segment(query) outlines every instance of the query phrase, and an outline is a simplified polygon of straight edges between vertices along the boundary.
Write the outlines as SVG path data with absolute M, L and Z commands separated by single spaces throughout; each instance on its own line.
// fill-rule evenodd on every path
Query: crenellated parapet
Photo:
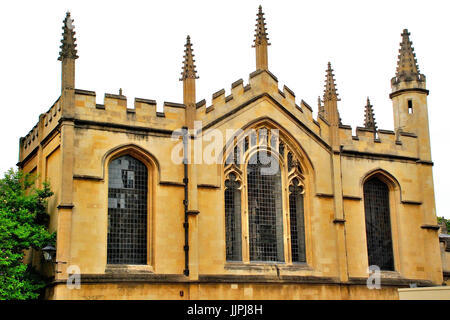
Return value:
M 258 70 L 250 74 L 248 85 L 241 78 L 231 84 L 231 89 L 228 93 L 224 88 L 212 94 L 212 104 L 207 104 L 205 98 L 196 104 L 196 120 L 202 122 L 203 127 L 211 127 L 222 118 L 228 117 L 263 97 L 270 99 L 281 109 L 295 117 L 330 145 L 329 135 L 331 126 L 327 119 L 319 114 L 316 121 L 313 116 L 314 110 L 304 100 L 296 101 L 296 94 L 284 84 L 282 91 L 278 85 L 278 79 L 269 70 Z M 417 149 L 418 145 L 417 134 L 401 131 L 397 132 L 390 130 L 377 129 L 375 122 L 372 107 L 368 101 L 370 108 L 370 114 L 365 116 L 365 127 L 356 127 L 356 135 L 352 135 L 352 126 L 339 124 L 339 140 L 343 151 L 363 153 L 377 155 L 385 155 L 403 158 L 418 159 Z
M 127 97 L 123 95 L 112 94 L 106 93 L 104 97 L 104 104 L 96 104 L 96 93 L 92 91 L 81 90 L 77 89 L 75 92 L 75 112 L 77 121 L 89 121 L 93 123 L 116 125 L 123 125 L 131 127 L 142 127 L 166 130 L 176 130 L 180 128 L 184 125 L 185 117 L 185 105 L 180 103 L 164 102 L 162 112 L 157 112 L 157 103 L 155 100 L 139 98 L 134 98 L 134 108 L 127 108 Z
M 363 153 L 368 155 L 373 154 L 374 156 L 379 155 L 385 155 L 389 156 L 409 158 L 418 160 L 417 147 L 418 149 L 418 140 L 415 134 L 404 132 L 397 134 L 393 131 L 380 129 L 376 130 L 376 135 L 374 135 L 374 131 L 372 128 L 360 127 L 356 127 L 356 135 L 353 135 L 351 126 L 345 125 L 340 125 L 339 130 L 339 137 L 343 153 L 345 151 Z
M 137 130 L 164 132 L 168 134 L 183 127 L 185 122 L 185 104 L 170 102 L 163 102 L 163 112 L 157 112 L 157 103 L 155 100 L 139 98 L 134 98 L 134 108 L 127 108 L 127 97 L 123 95 L 105 93 L 103 104 L 96 104 L 96 93 L 93 91 L 75 89 L 75 109 L 74 119 L 67 119 L 75 122 L 75 125 L 82 124 L 93 126 L 97 125 L 115 128 L 126 128 L 133 131 L 133 128 Z M 60 102 L 61 98 L 58 99 L 47 112 L 40 115 L 38 123 L 32 128 L 28 134 L 20 139 L 20 143 L 19 160 L 22 161 L 36 152 L 39 145 L 52 136 L 59 133 L 60 129 L 59 125 L 62 119 L 61 106 Z
M 207 105 L 206 100 L 202 100 L 196 104 L 196 120 L 202 122 L 203 127 L 209 127 L 224 117 L 231 115 L 246 107 L 258 102 L 262 98 L 266 98 L 270 100 L 284 112 L 298 119 L 317 135 L 320 135 L 320 125 L 313 117 L 313 110 L 304 100 L 296 101 L 296 95 L 290 88 L 285 85 L 280 89 L 278 85 L 278 81 L 277 77 L 267 70 L 257 70 L 249 75 L 249 81 L 246 85 L 242 79 L 237 80 L 231 84 L 231 90 L 227 93 L 224 88 L 212 94 L 211 104 Z
M 329 143 L 330 124 L 324 117 L 318 116 L 316 121 L 313 116 L 314 111 L 310 105 L 302 99 L 298 102 L 295 92 L 285 85 L 280 89 L 278 85 L 278 79 L 269 70 L 257 70 L 249 75 L 249 81 L 246 85 L 242 79 L 232 82 L 229 93 L 222 89 L 212 94 L 211 104 L 207 104 L 205 99 L 196 103 L 196 121 L 201 121 L 203 127 L 210 127 L 220 120 L 254 103 L 258 103 L 261 98 L 269 99 L 284 112 L 296 118 L 327 143 Z M 75 123 L 95 125 L 141 129 L 145 128 L 150 130 L 170 132 L 182 128 L 185 124 L 185 104 L 164 101 L 162 112 L 157 111 L 157 101 L 150 99 L 134 98 L 134 108 L 127 108 L 127 97 L 122 94 L 105 94 L 103 104 L 96 104 L 96 93 L 92 91 L 75 89 Z M 417 135 L 404 132 L 395 133 L 389 130 L 377 130 L 375 136 L 373 128 L 357 127 L 355 137 L 352 133 L 352 127 L 340 124 L 339 129 L 339 137 L 343 150 L 394 155 L 417 158 Z M 59 98 L 48 111 L 40 116 L 39 122 L 21 141 L 21 158 L 26 157 L 28 153 L 38 145 L 39 123 L 43 124 L 42 139 L 55 129 L 61 117 Z
M 48 136 L 56 133 L 61 116 L 60 98 L 58 98 L 48 111 L 40 115 L 38 123 L 34 126 L 26 136 L 20 138 L 20 147 L 19 156 L 21 161 L 37 151 L 38 146 L 45 141 Z
M 20 140 L 21 157 L 25 157 L 35 149 L 39 144 L 39 138 L 38 125 L 36 124 L 25 137 L 21 137 Z
M 216 124 L 248 107 L 256 106 L 264 100 L 271 103 L 287 116 L 300 123 L 312 135 L 318 136 L 334 153 L 338 153 L 340 149 L 355 152 L 387 153 L 399 156 L 430 159 L 428 149 L 422 146 L 421 157 L 417 152 L 419 146 L 418 137 L 427 140 L 427 126 L 419 124 L 428 122 L 425 97 L 429 93 L 425 88 L 425 76 L 420 73 L 408 30 L 404 30 L 398 58 L 397 72 L 391 83 L 393 91 L 390 96 L 394 103 L 394 123 L 395 131 L 377 129 L 373 108 L 368 98 L 365 108 L 364 127 L 357 127 L 354 137 L 350 126 L 343 125 L 339 115 L 337 88 L 331 62 L 327 66 L 324 95 L 318 99 L 318 115 L 316 120 L 313 116 L 314 111 L 308 103 L 296 96 L 295 92 L 287 86 L 279 87 L 278 78 L 269 71 L 267 60 L 268 35 L 262 8 L 259 6 L 254 45 L 256 49 L 257 70 L 251 73 L 247 83 L 240 79 L 232 83 L 229 91 L 221 89 L 213 93 L 210 105 L 204 99 L 197 102 L 195 89 L 197 77 L 191 39 L 188 35 L 185 46 L 181 81 L 183 81 L 183 103 L 163 102 L 162 111 L 158 111 L 157 102 L 151 99 L 135 98 L 133 108 L 128 107 L 127 98 L 120 89 L 119 94 L 105 93 L 103 104 L 97 104 L 96 93 L 92 91 L 75 89 L 75 61 L 78 57 L 76 49 L 72 20 L 69 13 L 64 21 L 64 30 L 60 56 L 63 78 L 62 94 L 47 112 L 40 116 L 38 124 L 24 137 L 20 141 L 20 160 L 25 159 L 43 141 L 50 135 L 59 133 L 59 124 L 64 120 L 72 121 L 75 127 L 82 125 L 88 128 L 99 126 L 146 134 L 145 132 L 162 132 L 167 136 L 183 127 L 193 128 L 195 121 L 201 121 L 203 128 L 213 128 Z

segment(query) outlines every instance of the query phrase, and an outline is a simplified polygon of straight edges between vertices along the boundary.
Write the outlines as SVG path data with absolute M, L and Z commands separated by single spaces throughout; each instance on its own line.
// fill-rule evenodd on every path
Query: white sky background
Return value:
M 395 73 L 401 33 L 404 28 L 409 28 L 420 70 L 427 78 L 429 115 L 437 214 L 450 218 L 450 211 L 446 202 L 450 185 L 449 146 L 450 109 L 449 102 L 450 48 L 449 37 L 450 25 L 448 1 L 266 1 L 70 1 L 2 1 L 0 11 L 0 89 L 2 93 L 0 125 L 3 153 L 0 159 L 0 175 L 18 162 L 19 137 L 26 135 L 38 121 L 39 114 L 46 112 L 60 95 L 61 67 L 57 61 L 65 12 L 70 9 L 74 21 L 79 59 L 76 63 L 76 88 L 97 91 L 97 103 L 103 103 L 104 93 L 117 93 L 121 87 L 131 108 L 135 97 L 157 100 L 159 112 L 164 101 L 182 102 L 182 84 L 179 80 L 186 34 L 191 35 L 199 78 L 197 82 L 197 102 L 205 98 L 210 105 L 212 93 L 224 88 L 227 96 L 231 89 L 231 83 L 242 78 L 247 85 L 249 73 L 255 71 L 255 53 L 252 47 L 258 4 L 263 6 L 271 45 L 269 49 L 269 70 L 278 77 L 280 90 L 285 84 L 295 92 L 298 105 L 303 98 L 317 113 L 317 97 L 323 94 L 326 64 L 331 60 L 341 101 L 338 105 L 343 123 L 354 127 L 363 125 L 365 103 L 368 95 L 373 103 L 379 128 L 393 130 L 393 115 L 390 94 L 390 80 Z

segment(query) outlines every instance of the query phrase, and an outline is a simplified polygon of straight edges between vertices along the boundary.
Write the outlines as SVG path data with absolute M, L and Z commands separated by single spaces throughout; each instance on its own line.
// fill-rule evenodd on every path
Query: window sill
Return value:
M 270 271 L 276 269 L 284 271 L 292 271 L 309 270 L 313 270 L 308 264 L 304 263 L 299 263 L 287 264 L 284 262 L 252 262 L 248 263 L 238 262 L 226 262 L 224 268 L 227 270 L 245 270 L 266 271 Z
M 381 270 L 380 272 L 381 278 L 390 279 L 403 279 L 403 278 L 399 272 L 395 271 L 385 271 Z
M 237 262 L 226 262 L 224 268 L 230 270 L 247 270 L 266 271 L 273 270 L 277 268 L 280 264 L 285 264 L 282 262 L 264 262 L 266 263 L 260 262 L 256 263 L 252 262 L 251 263 Z
M 116 274 L 121 273 L 129 274 L 154 273 L 153 267 L 148 265 L 107 265 L 105 269 L 105 273 L 112 273 Z
M 286 265 L 280 266 L 280 270 L 291 271 L 309 270 L 312 271 L 313 269 L 306 263 L 293 263 L 290 265 Z

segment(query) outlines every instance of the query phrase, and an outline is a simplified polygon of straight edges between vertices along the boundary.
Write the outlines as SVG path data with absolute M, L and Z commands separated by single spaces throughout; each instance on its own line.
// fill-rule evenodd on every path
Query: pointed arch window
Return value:
M 130 155 L 123 155 L 111 161 L 108 167 L 108 223 L 107 246 L 107 264 L 147 264 L 147 226 L 148 216 L 147 211 L 148 177 L 148 171 L 145 164 Z
M 387 270 L 394 271 L 394 266 L 393 249 L 391 228 L 390 215 L 389 189 L 387 185 L 377 177 L 373 177 L 364 183 L 363 189 L 364 195 L 364 204 L 366 224 L 366 234 L 369 265 L 377 265 L 382 270 Z
M 285 139 L 280 137 L 278 130 L 259 127 L 248 131 L 240 139 L 234 139 L 233 145 L 229 146 L 225 157 L 224 178 L 225 206 L 226 261 L 306 263 L 305 226 L 305 214 L 304 210 L 305 194 L 305 178 L 300 163 L 298 153 Z

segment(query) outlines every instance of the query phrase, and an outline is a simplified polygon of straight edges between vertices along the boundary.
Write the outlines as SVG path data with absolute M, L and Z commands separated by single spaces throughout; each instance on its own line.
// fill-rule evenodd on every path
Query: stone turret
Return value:
M 427 99 L 429 92 L 426 88 L 426 79 L 424 75 L 420 73 L 412 44 L 409 38 L 410 34 L 407 29 L 403 29 L 402 40 L 400 44 L 396 74 L 391 81 L 392 94 L 389 95 L 393 102 L 394 120 L 394 126 L 397 133 L 405 132 L 412 133 L 418 136 L 419 142 L 419 156 L 421 160 L 427 161 L 431 161 Z

